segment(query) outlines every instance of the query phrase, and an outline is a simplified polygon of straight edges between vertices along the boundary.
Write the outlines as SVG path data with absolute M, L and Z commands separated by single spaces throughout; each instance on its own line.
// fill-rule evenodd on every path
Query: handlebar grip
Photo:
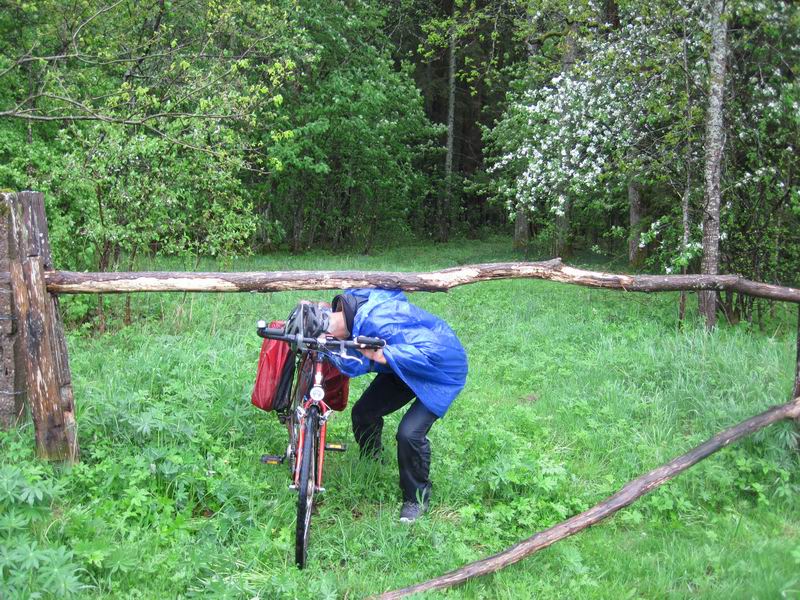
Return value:
M 285 335 L 284 330 L 279 328 L 273 329 L 265 327 L 260 327 L 257 331 L 259 336 L 265 338 L 283 337 Z
M 358 336 L 353 340 L 358 344 L 362 344 L 368 346 L 372 346 L 380 348 L 383 348 L 386 344 L 385 340 L 378 338 L 369 337 L 365 336 Z

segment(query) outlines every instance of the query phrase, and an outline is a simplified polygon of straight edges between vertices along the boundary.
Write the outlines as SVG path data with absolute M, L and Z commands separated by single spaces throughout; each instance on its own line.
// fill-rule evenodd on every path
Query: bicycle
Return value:
M 324 402 L 326 394 L 323 367 L 326 356 L 334 355 L 347 360 L 361 360 L 356 357 L 346 354 L 347 350 L 379 349 L 385 346 L 384 340 L 362 336 L 352 340 L 341 340 L 324 335 L 317 338 L 304 337 L 300 335 L 287 335 L 283 329 L 269 329 L 265 321 L 258 321 L 257 332 L 260 337 L 288 343 L 300 368 L 296 370 L 297 374 L 293 389 L 289 391 L 291 404 L 277 415 L 282 423 L 286 425 L 289 435 L 289 441 L 285 454 L 281 456 L 265 455 L 261 461 L 268 464 L 281 464 L 288 461 L 291 481 L 289 488 L 298 492 L 295 552 L 295 561 L 299 569 L 303 569 L 306 563 L 314 495 L 325 491 L 322 480 L 325 450 L 344 451 L 345 447 L 339 444 L 326 444 L 327 422 L 333 409 Z

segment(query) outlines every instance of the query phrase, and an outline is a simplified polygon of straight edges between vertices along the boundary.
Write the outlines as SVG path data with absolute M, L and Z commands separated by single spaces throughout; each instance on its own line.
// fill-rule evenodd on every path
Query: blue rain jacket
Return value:
M 379 289 L 349 289 L 345 291 L 367 301 L 355 313 L 352 334 L 353 338 L 360 335 L 381 338 L 387 341 L 383 353 L 388 365 L 374 364 L 373 371 L 395 373 L 413 390 L 415 394 L 428 409 L 439 417 L 443 416 L 452 402 L 464 387 L 468 368 L 466 353 L 455 333 L 443 320 L 410 303 L 402 291 Z M 336 357 L 332 359 L 341 371 L 352 378 L 370 372 L 370 361 L 354 350 L 347 353 L 361 360 L 349 360 Z

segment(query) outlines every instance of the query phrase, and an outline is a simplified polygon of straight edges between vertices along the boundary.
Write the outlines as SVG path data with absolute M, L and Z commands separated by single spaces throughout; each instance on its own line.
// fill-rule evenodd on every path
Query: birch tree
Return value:
M 708 21 L 711 45 L 709 57 L 709 90 L 706 123 L 705 158 L 704 174 L 705 186 L 705 201 L 703 215 L 703 255 L 701 265 L 701 274 L 718 274 L 720 262 L 720 210 L 721 190 L 720 186 L 725 138 L 723 114 L 728 46 L 725 0 L 711 0 L 709 4 Z M 717 297 L 716 292 L 700 292 L 699 297 L 699 308 L 709 330 L 716 325 Z

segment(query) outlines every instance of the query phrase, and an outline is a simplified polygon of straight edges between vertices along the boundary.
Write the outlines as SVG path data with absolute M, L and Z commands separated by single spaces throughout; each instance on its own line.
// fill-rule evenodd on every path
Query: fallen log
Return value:
M 378 600 L 391 600 L 427 591 L 452 587 L 473 578 L 492 573 L 517 562 L 608 517 L 717 451 L 742 438 L 783 419 L 796 419 L 800 417 L 800 397 L 786 404 L 774 407 L 718 434 L 706 442 L 664 465 L 626 484 L 620 491 L 586 511 L 536 534 L 504 551 L 425 582 L 408 587 L 384 593 L 374 598 Z
M 716 290 L 737 292 L 767 299 L 800 303 L 800 289 L 750 281 L 738 275 L 628 275 L 578 269 L 564 264 L 557 258 L 542 262 L 492 263 L 463 266 L 428 272 L 306 271 L 244 272 L 134 272 L 88 273 L 61 271 L 48 271 L 45 276 L 48 291 L 55 294 L 155 292 L 272 292 L 292 290 L 323 290 L 356 287 L 374 287 L 433 292 L 447 291 L 458 286 L 489 280 L 527 278 L 549 280 L 591 287 L 641 292 Z

